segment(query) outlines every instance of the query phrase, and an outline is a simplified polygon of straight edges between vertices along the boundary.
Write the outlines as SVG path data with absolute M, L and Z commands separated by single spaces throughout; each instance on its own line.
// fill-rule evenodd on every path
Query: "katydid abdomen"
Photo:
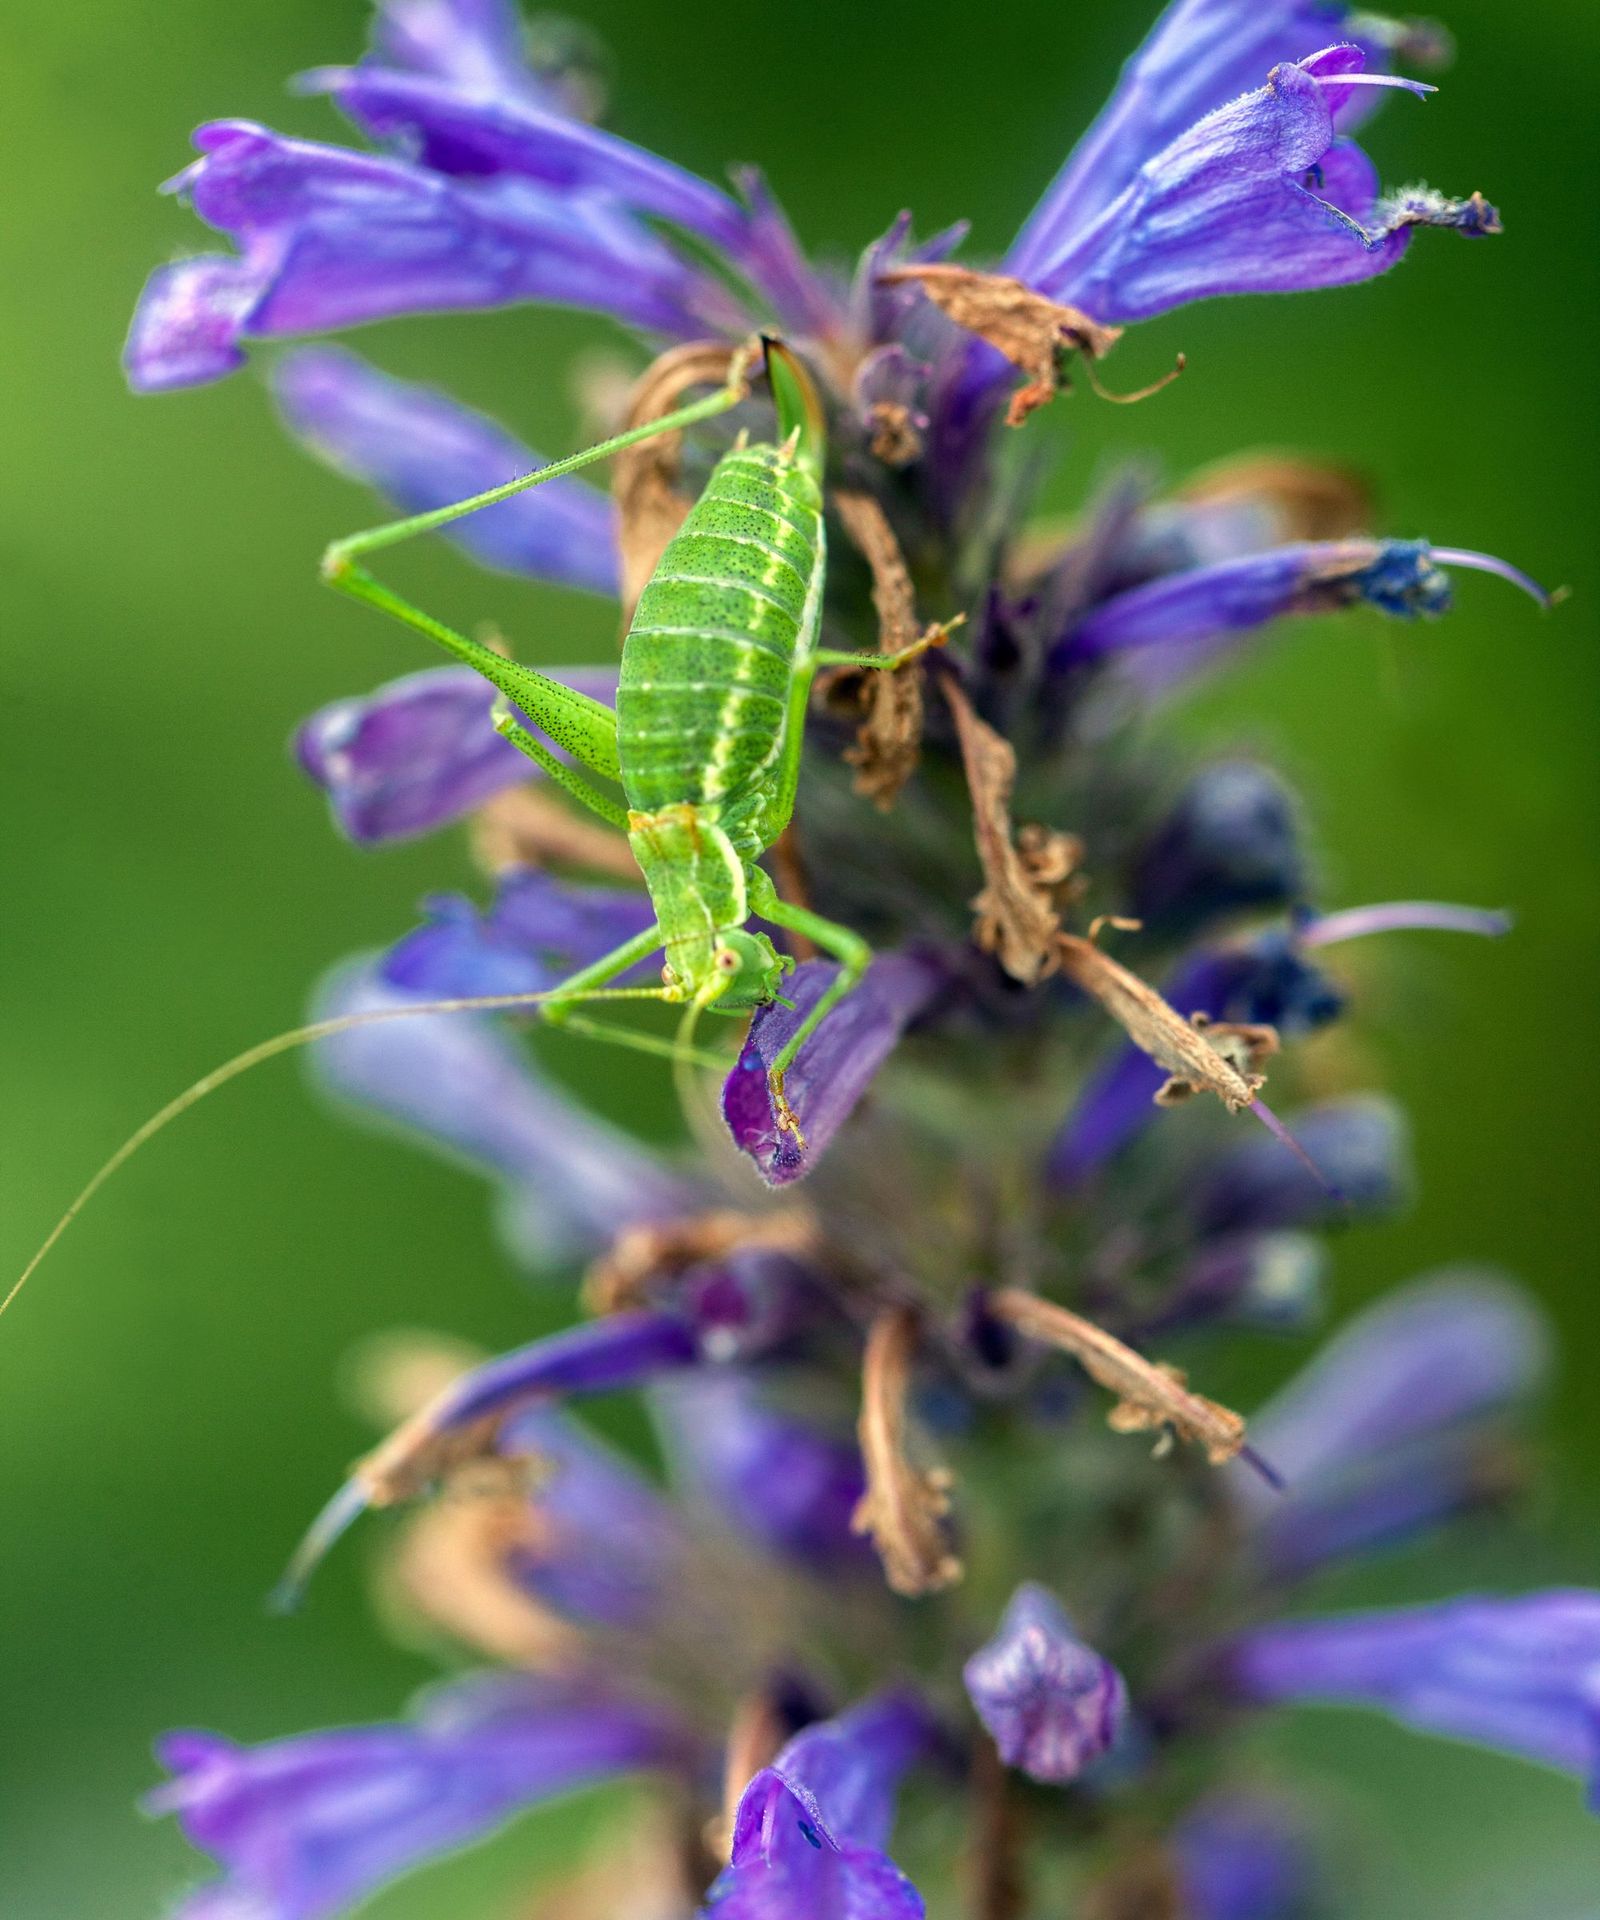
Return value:
M 727 809 L 768 780 L 781 752 L 794 677 L 814 646 L 824 561 L 820 493 L 815 479 L 790 448 L 761 445 L 734 449 L 718 463 L 701 497 L 669 545 L 641 597 L 624 645 L 617 698 L 617 743 L 623 789 L 631 808 L 648 815 L 681 803 Z

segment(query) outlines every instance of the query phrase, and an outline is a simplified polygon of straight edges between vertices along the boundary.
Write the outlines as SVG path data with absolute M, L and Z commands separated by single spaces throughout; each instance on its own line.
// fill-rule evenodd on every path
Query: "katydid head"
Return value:
M 730 1014 L 743 1013 L 771 1003 L 777 997 L 784 972 L 791 963 L 779 955 L 766 935 L 749 933 L 741 929 L 726 929 L 720 934 L 712 957 L 718 984 L 705 1003 L 713 1010 Z

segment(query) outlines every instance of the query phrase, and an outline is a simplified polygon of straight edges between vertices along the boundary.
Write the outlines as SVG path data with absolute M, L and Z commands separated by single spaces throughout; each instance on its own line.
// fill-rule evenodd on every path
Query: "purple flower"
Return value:
M 1132 876 L 1130 911 L 1151 931 L 1188 934 L 1208 920 L 1247 909 L 1285 906 L 1302 895 L 1306 879 L 1294 799 L 1283 781 L 1269 769 L 1248 761 L 1225 761 L 1204 768 L 1184 790 L 1159 828 L 1136 856 Z
M 885 1853 L 900 1777 L 906 1768 L 931 1750 L 935 1733 L 925 1710 L 910 1696 L 889 1693 L 798 1734 L 745 1788 L 735 1819 L 731 1861 L 710 1890 L 704 1911 L 707 1920 L 922 1920 L 924 1902 Z
M 1026 239 L 1009 265 L 1042 293 L 1082 310 L 1102 325 L 1128 324 L 1216 294 L 1300 291 L 1363 280 L 1389 268 L 1404 254 L 1414 224 L 1442 224 L 1477 232 L 1498 231 L 1497 217 L 1485 203 L 1409 198 L 1398 204 L 1382 203 L 1372 166 L 1360 149 L 1338 135 L 1339 118 L 1361 83 L 1425 88 L 1387 76 L 1363 76 L 1363 51 L 1348 43 L 1279 62 L 1252 91 L 1216 108 L 1141 163 L 1121 191 L 1083 226 L 1061 231 L 1051 247 Z
M 493 729 L 494 688 L 471 668 L 444 667 L 411 674 L 366 695 L 338 701 L 314 713 L 300 728 L 293 746 L 302 769 L 327 792 L 335 823 L 357 843 L 379 843 L 424 833 L 467 817 L 493 795 L 540 776 L 531 761 Z M 598 668 L 557 669 L 552 677 L 604 701 L 614 698 L 616 676 Z
M 967 1693 L 1005 1762 L 1044 1784 L 1067 1784 L 1114 1746 L 1127 1720 L 1127 1691 L 1117 1670 L 1078 1637 L 1063 1607 L 1048 1589 L 1032 1581 L 1017 1587 L 994 1638 L 968 1660 L 963 1670 Z
M 1389 1451 L 1458 1426 L 1531 1394 L 1546 1369 L 1548 1341 L 1543 1321 L 1526 1294 L 1492 1274 L 1448 1271 L 1419 1280 L 1380 1300 L 1352 1321 L 1252 1420 L 1252 1437 L 1294 1490 L 1383 1457 Z
M 280 1608 L 293 1608 L 318 1564 L 370 1506 L 388 1501 L 435 1476 L 433 1470 L 451 1438 L 473 1429 L 482 1452 L 515 1453 L 515 1417 L 560 1397 L 635 1387 L 700 1360 L 694 1329 L 676 1315 L 641 1311 L 580 1324 L 492 1359 L 461 1376 L 407 1422 L 338 1490 L 311 1524 L 275 1597 Z
M 1482 1433 L 1487 1417 L 1532 1394 L 1544 1371 L 1547 1341 L 1543 1323 L 1526 1295 L 1491 1275 L 1448 1271 L 1412 1284 L 1362 1313 L 1251 1421 L 1253 1443 L 1285 1482 L 1285 1492 L 1274 1493 L 1249 1476 L 1230 1471 L 1231 1490 L 1252 1522 L 1254 1551 L 1261 1565 L 1275 1579 L 1300 1578 L 1326 1564 L 1405 1541 L 1504 1490 L 1506 1472 Z
M 1316 1880 L 1315 1864 L 1301 1823 L 1285 1805 L 1258 1794 L 1215 1792 L 1188 1811 L 1170 1836 L 1169 1847 L 1176 1862 L 1190 1920 L 1291 1920 L 1307 1911 L 1306 1900 Z
M 532 71 L 528 31 L 514 0 L 387 0 L 374 17 L 371 59 L 380 65 L 427 74 L 465 87 L 522 98 L 535 105 L 573 111 L 574 107 L 560 64 L 546 61 Z
M 535 992 L 550 988 L 655 923 L 650 898 L 642 891 L 567 884 L 540 870 L 513 869 L 501 876 L 492 910 L 483 915 L 461 896 L 440 896 L 426 902 L 427 923 L 395 944 L 381 964 L 386 983 L 426 999 Z M 646 961 L 616 978 L 619 985 L 659 978 L 659 962 Z
M 1006 260 L 1006 271 L 1038 284 L 1077 234 L 1087 228 L 1136 174 L 1204 116 L 1247 93 L 1279 62 L 1299 59 L 1353 25 L 1353 10 L 1335 0 L 1262 0 L 1247 6 L 1236 0 L 1174 0 L 1125 68 L 1111 100 L 1074 150 L 1023 229 Z M 1368 43 L 1379 21 L 1365 14 L 1354 37 Z M 1356 100 L 1344 106 L 1344 124 L 1349 125 Z
M 1436 549 L 1424 541 L 1349 540 L 1292 544 L 1166 575 L 1109 597 L 1057 643 L 1051 658 L 1055 670 L 1112 659 L 1152 691 L 1213 662 L 1236 643 L 1237 637 L 1283 615 L 1331 611 L 1365 602 L 1395 617 L 1437 616 L 1452 603 L 1444 563 L 1497 573 L 1546 605 L 1549 597 L 1531 580 L 1495 557 L 1456 549 Z
M 783 1411 L 749 1373 L 721 1370 L 693 1374 L 662 1384 L 653 1398 L 677 1478 L 720 1519 L 771 1551 L 819 1571 L 870 1561 L 870 1550 L 851 1522 L 865 1489 L 862 1461 L 854 1440 L 835 1437 L 796 1413 Z
M 318 1044 L 313 1058 L 319 1083 L 366 1116 L 401 1125 L 426 1143 L 491 1175 L 503 1188 L 502 1224 L 517 1249 L 542 1266 L 598 1251 L 622 1225 L 692 1211 L 697 1194 L 636 1142 L 583 1109 L 539 1074 L 505 1034 L 484 1017 L 454 1013 L 400 1018 L 355 1029 Z M 416 996 L 397 991 L 360 966 L 335 975 L 318 1000 L 317 1017 L 403 1005 Z
M 807 1173 L 856 1106 L 870 1082 L 909 1025 L 927 1011 L 943 986 L 943 972 L 927 956 L 890 952 L 875 957 L 861 983 L 827 1017 L 788 1071 L 785 1093 L 807 1143 L 803 1154 L 780 1128 L 769 1094 L 767 1074 L 778 1054 L 837 973 L 832 963 L 808 962 L 798 967 L 784 984 L 790 1006 L 770 1005 L 757 1012 L 740 1056 L 723 1089 L 723 1112 L 737 1147 L 750 1156 L 769 1186 L 785 1185 Z
M 511 1573 L 529 1591 L 569 1620 L 642 1630 L 658 1616 L 688 1568 L 690 1550 L 686 1528 L 674 1506 L 623 1456 L 602 1443 L 577 1420 L 547 1406 L 536 1405 L 510 1418 L 501 1435 L 498 1449 L 509 1458 L 530 1457 L 535 1464 L 539 1551 L 514 1558 Z
M 144 292 L 130 331 L 125 364 L 134 387 L 146 392 L 218 378 L 244 364 L 243 341 L 335 330 L 402 314 L 540 301 L 592 309 L 660 334 L 693 337 L 725 314 L 726 300 L 712 282 L 615 205 L 599 197 L 562 196 L 520 179 L 456 180 L 398 160 L 285 138 L 251 122 L 223 121 L 202 126 L 194 137 L 202 157 L 170 183 L 207 223 L 239 243 L 238 257 L 204 256 L 156 271 Z
M 690 1750 L 686 1734 L 659 1710 L 584 1687 L 522 1677 L 477 1677 L 442 1687 L 425 1697 L 410 1721 L 320 1732 L 249 1749 L 204 1731 L 168 1734 L 157 1751 L 175 1777 L 146 1800 L 151 1812 L 177 1814 L 189 1840 L 223 1866 L 225 1878 L 200 1890 L 181 1908 L 182 1920 L 309 1920 L 342 1913 L 394 1878 L 439 1853 L 488 1835 L 521 1809 L 616 1775 L 681 1762 Z
M 1227 1651 L 1228 1674 L 1238 1694 L 1256 1703 L 1348 1704 L 1382 1710 L 1409 1727 L 1512 1754 L 1588 1779 L 1600 1809 L 1600 1592 L 1559 1588 L 1513 1598 L 1471 1597 L 1432 1604 L 1278 1623 L 1242 1635 Z
M 544 462 L 500 426 L 428 387 L 393 379 L 346 350 L 326 346 L 292 352 L 274 367 L 271 381 L 286 425 L 327 464 L 371 486 L 408 514 L 428 511 L 475 495 L 538 468 Z M 613 596 L 617 590 L 615 513 L 607 496 L 579 481 L 558 479 L 471 515 L 447 529 L 447 536 L 487 566 Z
M 1405 1119 L 1397 1106 L 1380 1096 L 1360 1096 L 1332 1102 L 1290 1116 L 1290 1128 L 1321 1176 L 1321 1181 L 1269 1136 L 1247 1138 L 1201 1170 L 1192 1187 L 1190 1205 L 1198 1233 L 1205 1237 L 1289 1228 L 1384 1214 L 1400 1206 L 1410 1186 Z

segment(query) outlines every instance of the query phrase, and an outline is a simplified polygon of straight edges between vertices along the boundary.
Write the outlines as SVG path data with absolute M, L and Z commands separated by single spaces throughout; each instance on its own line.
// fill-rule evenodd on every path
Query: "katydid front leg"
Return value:
M 832 1010 L 858 985 L 873 956 L 867 943 L 855 932 L 816 913 L 783 900 L 764 869 L 752 866 L 746 870 L 752 911 L 774 924 L 805 936 L 839 960 L 839 971 L 776 1057 L 768 1071 L 768 1087 L 781 1132 L 788 1132 L 801 1152 L 805 1147 L 805 1138 L 784 1093 L 784 1077 L 801 1050 Z
M 378 581 L 359 561 L 362 556 L 426 533 L 548 481 L 574 472 L 651 437 L 673 432 L 727 411 L 748 396 L 745 375 L 748 355 L 735 356 L 726 385 L 718 392 L 585 450 L 454 504 L 353 534 L 332 543 L 324 554 L 321 571 L 328 585 L 420 632 L 457 659 L 474 668 L 580 764 L 611 780 L 620 778 L 614 713 L 606 706 L 453 630 Z M 549 756 L 537 750 L 526 730 L 509 726 L 500 729 L 588 807 L 617 824 L 622 811 L 566 769 L 557 774 Z

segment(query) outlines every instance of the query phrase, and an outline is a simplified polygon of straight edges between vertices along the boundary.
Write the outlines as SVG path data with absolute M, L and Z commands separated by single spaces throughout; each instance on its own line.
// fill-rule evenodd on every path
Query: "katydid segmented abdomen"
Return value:
M 728 803 L 762 780 L 778 762 L 794 672 L 814 645 L 824 559 L 820 493 L 816 481 L 791 453 L 770 445 L 735 449 L 717 464 L 703 494 L 669 545 L 641 597 L 624 645 L 617 699 L 617 739 L 624 791 L 632 808 L 651 814 L 676 803 Z

